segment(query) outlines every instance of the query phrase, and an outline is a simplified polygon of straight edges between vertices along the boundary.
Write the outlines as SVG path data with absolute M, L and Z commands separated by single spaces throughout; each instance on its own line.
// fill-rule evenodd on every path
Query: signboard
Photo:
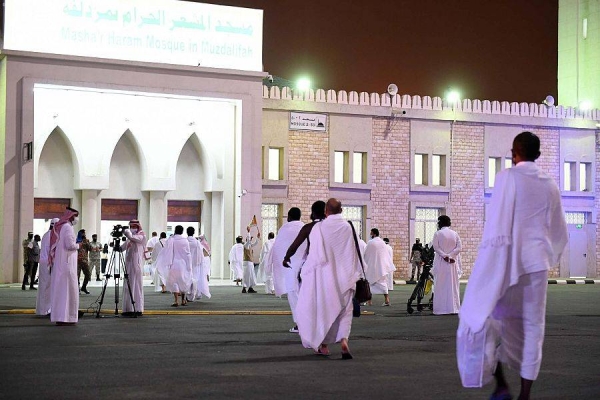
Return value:
M 326 131 L 327 125 L 327 114 L 304 113 L 296 112 L 290 112 L 290 130 L 300 130 L 319 131 L 323 132 Z
M 4 49 L 55 54 L 135 61 L 256 71 L 262 71 L 262 10 L 213 5 L 171 0 L 5 0 L 5 18 Z

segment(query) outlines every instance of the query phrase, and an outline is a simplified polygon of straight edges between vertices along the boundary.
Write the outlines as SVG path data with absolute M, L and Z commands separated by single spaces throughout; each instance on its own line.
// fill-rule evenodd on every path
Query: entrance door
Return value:
M 581 230 L 576 230 L 569 233 L 569 263 L 570 277 L 587 277 L 587 235 L 585 231 Z

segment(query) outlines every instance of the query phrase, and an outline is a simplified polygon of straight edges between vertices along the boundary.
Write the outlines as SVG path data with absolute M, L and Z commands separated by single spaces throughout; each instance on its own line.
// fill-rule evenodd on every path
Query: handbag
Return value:
M 356 283 L 355 295 L 354 297 L 359 303 L 363 303 L 371 300 L 372 296 L 369 283 L 366 277 L 364 266 L 361 254 L 355 229 L 351 221 L 348 221 L 352 229 L 353 235 L 354 240 L 357 253 L 361 266 L 363 274 L 363 278 L 360 278 Z

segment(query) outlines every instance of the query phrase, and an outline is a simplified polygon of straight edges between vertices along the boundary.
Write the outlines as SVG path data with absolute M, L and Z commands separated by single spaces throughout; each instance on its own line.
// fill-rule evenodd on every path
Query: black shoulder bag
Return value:
M 355 295 L 354 297 L 359 303 L 363 303 L 371 300 L 372 296 L 369 283 L 366 277 L 364 266 L 361 254 L 355 229 L 351 221 L 348 221 L 352 229 L 355 245 L 357 253 L 361 266 L 363 273 L 363 277 L 359 279 L 356 283 Z

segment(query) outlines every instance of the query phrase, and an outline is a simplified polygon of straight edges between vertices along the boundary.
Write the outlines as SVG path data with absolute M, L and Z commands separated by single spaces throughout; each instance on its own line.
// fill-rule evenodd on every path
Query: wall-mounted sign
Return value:
M 304 113 L 296 112 L 290 112 L 290 130 L 298 130 L 321 131 L 326 131 L 327 125 L 327 114 Z
M 262 71 L 262 10 L 167 0 L 5 0 L 5 18 L 4 49 L 56 54 L 135 61 L 256 71 Z

